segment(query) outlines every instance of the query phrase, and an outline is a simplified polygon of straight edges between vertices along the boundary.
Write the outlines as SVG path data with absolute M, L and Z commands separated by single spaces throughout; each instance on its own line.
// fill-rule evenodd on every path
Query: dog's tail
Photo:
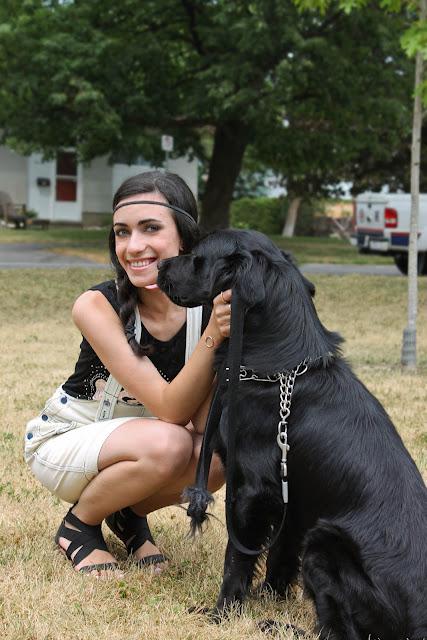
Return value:
M 209 504 L 213 503 L 214 499 L 211 493 L 206 489 L 196 486 L 184 488 L 183 497 L 184 501 L 189 501 L 189 505 L 186 512 L 191 519 L 191 534 L 194 536 L 196 532 L 201 530 L 203 523 L 210 517 L 206 512 Z

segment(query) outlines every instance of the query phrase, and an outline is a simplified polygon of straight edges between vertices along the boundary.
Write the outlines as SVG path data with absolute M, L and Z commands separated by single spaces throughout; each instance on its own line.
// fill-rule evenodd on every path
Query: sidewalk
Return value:
M 306 274 L 318 274 L 341 275 L 356 274 L 365 275 L 388 276 L 400 276 L 402 275 L 398 269 L 394 264 L 386 265 L 375 265 L 363 264 L 365 265 L 349 264 L 307 263 L 300 266 L 302 272 Z
M 98 268 L 106 269 L 109 265 L 107 263 L 103 264 L 73 256 L 64 256 L 53 252 L 44 244 L 37 244 L 18 243 L 14 244 L 0 244 L 0 269 L 29 268 L 60 268 L 75 267 Z

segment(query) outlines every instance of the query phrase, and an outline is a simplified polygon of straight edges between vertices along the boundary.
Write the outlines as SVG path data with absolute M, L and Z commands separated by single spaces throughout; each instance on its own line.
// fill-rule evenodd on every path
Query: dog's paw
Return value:
M 212 608 L 200 606 L 193 606 L 188 609 L 188 613 L 192 614 L 201 615 L 205 616 L 206 621 L 215 624 L 219 624 L 223 622 L 227 619 L 227 612 L 223 609 L 219 609 L 216 607 Z
M 193 606 L 188 608 L 188 613 L 193 614 L 204 615 L 208 615 L 211 610 L 209 607 L 195 606 Z
M 222 623 L 227 620 L 229 616 L 227 610 L 222 609 L 218 609 L 217 607 L 212 608 L 214 609 L 210 609 L 207 614 L 207 618 L 210 623 L 218 625 Z
M 258 627 L 263 633 L 272 635 L 280 632 L 281 631 L 287 631 L 292 630 L 294 635 L 295 639 L 303 638 L 307 635 L 305 631 L 289 623 L 285 623 L 270 619 L 266 619 L 258 622 L 257 625 Z
M 187 610 L 189 614 L 204 615 L 207 621 L 213 624 L 220 624 L 226 621 L 231 617 L 233 613 L 239 615 L 241 612 L 241 603 L 237 603 L 233 602 L 231 605 L 218 607 L 218 606 L 212 608 L 199 606 L 192 606 Z

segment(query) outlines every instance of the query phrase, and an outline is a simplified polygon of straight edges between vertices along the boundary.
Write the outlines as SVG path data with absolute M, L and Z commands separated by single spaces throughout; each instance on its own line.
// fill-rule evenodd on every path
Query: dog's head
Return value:
M 292 263 L 290 256 L 279 249 L 264 235 L 256 231 L 236 230 L 223 230 L 213 232 L 200 241 L 190 254 L 163 260 L 159 266 L 158 285 L 173 301 L 182 306 L 190 307 L 210 303 L 220 292 L 229 288 L 235 288 L 244 304 L 249 308 L 263 302 L 265 295 L 265 279 L 267 270 L 275 264 Z M 309 282 L 312 295 L 315 289 Z

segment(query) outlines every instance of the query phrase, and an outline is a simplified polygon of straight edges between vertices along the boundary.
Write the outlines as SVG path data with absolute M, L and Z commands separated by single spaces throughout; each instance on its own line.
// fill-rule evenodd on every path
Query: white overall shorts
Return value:
M 24 459 L 38 480 L 55 495 L 66 502 L 75 503 L 79 498 L 84 488 L 98 473 L 98 457 L 103 444 L 110 434 L 119 426 L 130 419 L 142 417 L 156 419 L 144 405 L 129 405 L 117 399 L 122 387 L 110 374 L 100 400 L 88 400 L 75 398 L 66 393 L 61 385 L 49 399 L 39 415 L 27 423 L 24 440 Z M 186 346 L 185 361 L 186 363 L 200 339 L 202 319 L 202 307 L 187 309 Z M 138 308 L 135 310 L 135 337 L 139 343 L 141 336 L 141 322 Z

